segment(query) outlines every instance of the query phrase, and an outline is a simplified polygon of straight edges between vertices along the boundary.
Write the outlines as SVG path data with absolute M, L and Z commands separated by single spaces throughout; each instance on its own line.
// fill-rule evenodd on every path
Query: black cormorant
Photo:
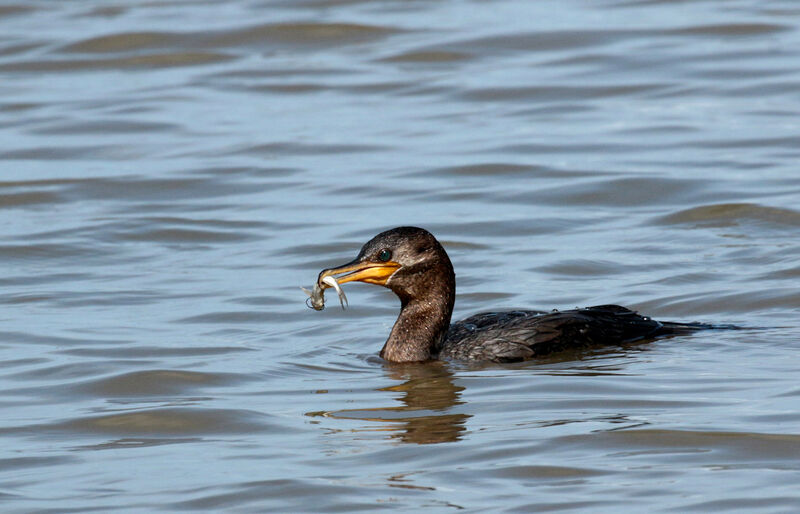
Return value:
M 565 311 L 513 311 L 480 313 L 451 324 L 456 289 L 455 272 L 446 251 L 431 233 L 418 227 L 399 227 L 378 234 L 364 245 L 355 259 L 347 264 L 321 271 L 316 284 L 323 289 L 330 287 L 322 280 L 332 275 L 339 284 L 354 281 L 380 285 L 392 290 L 401 299 L 401 311 L 380 354 L 388 362 L 409 362 L 436 359 L 507 362 L 524 360 L 564 350 L 623 343 L 666 335 L 685 333 L 715 326 L 698 323 L 660 322 L 618 305 L 605 305 Z

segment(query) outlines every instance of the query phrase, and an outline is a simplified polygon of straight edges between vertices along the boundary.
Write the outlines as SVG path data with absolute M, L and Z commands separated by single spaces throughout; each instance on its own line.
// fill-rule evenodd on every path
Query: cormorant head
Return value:
M 365 244 L 354 260 L 341 266 L 324 270 L 318 275 L 318 282 L 322 288 L 329 287 L 321 282 L 325 277 L 339 275 L 336 279 L 339 284 L 356 281 L 379 285 L 389 288 L 399 296 L 404 304 L 413 299 L 422 297 L 443 280 L 454 289 L 455 281 L 452 265 L 444 249 L 434 236 L 424 229 L 415 227 L 399 227 L 378 234 Z

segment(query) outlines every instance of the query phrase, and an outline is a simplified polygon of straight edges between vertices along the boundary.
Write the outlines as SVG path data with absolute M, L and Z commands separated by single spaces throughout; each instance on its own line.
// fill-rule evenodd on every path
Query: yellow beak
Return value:
M 321 271 L 318 277 L 318 283 L 323 289 L 330 286 L 321 282 L 325 277 L 347 273 L 349 274 L 335 279 L 340 284 L 355 281 L 360 281 L 366 283 L 380 285 L 385 285 L 388 280 L 401 265 L 395 261 L 379 262 L 362 262 L 354 261 L 340 267 L 327 269 Z

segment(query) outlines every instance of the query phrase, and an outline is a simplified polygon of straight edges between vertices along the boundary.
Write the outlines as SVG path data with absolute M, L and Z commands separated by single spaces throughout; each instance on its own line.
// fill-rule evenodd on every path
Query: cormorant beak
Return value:
M 356 281 L 384 286 L 388 280 L 401 265 L 395 261 L 379 262 L 361 261 L 358 259 L 339 267 L 322 270 L 318 277 L 318 284 L 324 289 L 330 286 L 321 282 L 325 277 L 349 273 L 340 277 L 334 277 L 339 284 Z

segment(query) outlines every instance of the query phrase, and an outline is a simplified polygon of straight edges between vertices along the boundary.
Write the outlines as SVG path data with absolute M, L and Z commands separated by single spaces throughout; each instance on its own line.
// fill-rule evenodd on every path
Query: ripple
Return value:
M 603 447 L 606 452 L 620 451 L 629 456 L 635 455 L 642 451 L 654 453 L 664 451 L 675 453 L 694 454 L 695 457 L 684 457 L 692 461 L 701 460 L 709 464 L 729 459 L 763 461 L 796 461 L 800 456 L 800 435 L 760 433 L 677 430 L 642 429 L 602 432 L 594 434 L 559 438 L 559 442 L 571 446 Z
M 440 51 L 469 52 L 477 56 L 483 56 L 512 51 L 537 52 L 572 50 L 580 48 L 596 48 L 622 40 L 648 35 L 647 31 L 623 30 L 557 30 L 555 31 L 536 31 L 505 34 L 476 38 L 467 38 L 432 47 L 419 48 L 415 51 Z
M 241 346 L 191 347 L 182 347 L 172 348 L 164 346 L 128 346 L 130 347 L 82 348 L 78 348 L 60 351 L 65 355 L 88 357 L 123 358 L 148 358 L 178 356 L 206 356 L 221 355 L 233 353 L 255 351 L 251 348 Z
M 224 312 L 215 312 L 178 319 L 176 322 L 181 323 L 228 324 L 253 323 L 263 323 L 275 320 L 280 319 L 284 316 L 280 313 L 260 311 L 226 311 Z
M 21 15 L 34 11 L 33 7 L 21 4 L 14 5 L 13 3 L 8 5 L 0 6 L 0 18 L 3 18 Z
M 481 88 L 466 91 L 457 95 L 459 99 L 474 102 L 487 102 L 554 101 L 572 101 L 601 99 L 608 97 L 640 95 L 644 93 L 654 93 L 670 88 L 671 84 L 636 84 L 634 85 L 591 86 L 575 86 L 567 85 L 553 86 L 503 87 Z
M 293 48 L 300 48 L 304 46 L 321 47 L 328 47 L 332 45 L 348 45 L 378 40 L 402 31 L 398 29 L 381 26 L 351 23 L 279 23 L 260 25 L 253 27 L 216 33 L 208 37 L 208 42 L 214 46 L 236 46 L 244 44 L 276 44 L 289 45 Z M 206 36 L 200 36 L 201 41 Z
M 488 221 L 460 223 L 458 229 L 460 233 L 472 236 L 491 237 L 495 238 L 500 237 L 529 236 L 556 233 L 566 230 L 570 227 L 579 225 L 579 222 L 553 218 L 538 218 L 534 219 L 525 219 L 498 221 Z M 434 223 L 429 225 L 429 229 L 436 233 L 446 233 L 446 228 Z
M 408 51 L 396 54 L 379 60 L 382 62 L 393 62 L 426 63 L 447 63 L 463 61 L 471 58 L 472 56 L 463 52 L 449 51 L 425 50 L 421 51 Z
M 20 193 L 0 194 L 0 209 L 5 208 L 23 207 L 40 204 L 54 204 L 60 202 L 61 198 L 56 194 L 48 192 L 24 192 Z
M 146 133 L 175 131 L 179 129 L 180 125 L 169 123 L 146 122 L 117 119 L 100 120 L 62 123 L 53 124 L 45 127 L 34 129 L 30 132 L 45 135 L 99 134 L 100 135 L 112 133 L 126 134 L 133 133 Z
M 575 182 L 567 189 L 559 186 L 543 188 L 534 191 L 518 192 L 505 195 L 504 200 L 516 203 L 528 203 L 532 202 L 549 204 L 581 206 L 594 205 L 604 206 L 637 205 L 647 206 L 668 204 L 683 204 L 688 201 L 706 195 L 709 182 L 704 180 L 676 179 L 643 176 L 638 177 L 614 178 L 610 180 Z
M 354 153 L 369 153 L 387 150 L 387 147 L 376 145 L 364 145 L 347 143 L 335 144 L 307 144 L 292 142 L 275 142 L 273 143 L 263 144 L 237 149 L 230 152 L 231 155 L 247 154 L 254 155 L 270 156 L 281 155 L 295 156 L 318 155 L 332 155 Z
M 277 427 L 267 422 L 269 416 L 253 411 L 237 409 L 162 408 L 156 409 L 79 418 L 40 428 L 48 430 L 74 432 L 86 434 L 104 434 L 137 436 L 147 434 L 179 435 L 257 433 L 267 431 L 276 431 Z
M 179 36 L 173 33 L 153 32 L 131 32 L 127 33 L 113 34 L 102 36 L 94 37 L 61 47 L 61 51 L 66 52 L 93 53 L 113 53 L 147 49 L 152 49 L 161 48 L 166 45 L 174 44 L 179 40 Z
M 115 69 L 147 71 L 156 68 L 171 68 L 189 66 L 199 66 L 224 62 L 234 59 L 232 55 L 216 52 L 198 52 L 182 51 L 180 52 L 161 52 L 156 54 L 102 59 L 72 59 L 21 61 L 0 64 L 0 70 L 10 72 L 78 72 L 92 70 L 111 70 Z
M 169 176 L 156 178 L 137 176 L 124 176 L 112 178 L 103 177 L 33 183 L 32 186 L 40 185 L 45 186 L 61 185 L 62 194 L 73 200 L 112 200 L 126 203 L 130 202 L 168 200 L 172 202 L 217 197 L 238 194 L 253 194 L 274 186 L 263 183 L 252 183 L 224 180 L 217 176 L 207 176 L 202 178 Z
M 72 456 L 51 456 L 49 457 L 24 457 L 6 458 L 0 459 L 0 471 L 7 472 L 31 468 L 46 467 L 74 463 L 77 459 Z
M 646 311 L 657 310 L 663 312 L 668 312 L 673 315 L 690 316 L 701 314 L 718 315 L 722 312 L 746 314 L 763 313 L 776 309 L 797 309 L 800 305 L 800 292 L 793 288 L 784 284 L 767 289 L 755 289 L 744 292 L 730 292 L 719 290 L 708 290 L 707 292 L 688 295 L 669 296 L 637 304 L 637 308 Z
M 497 469 L 492 472 L 494 476 L 517 479 L 556 480 L 575 479 L 612 474 L 612 472 L 605 470 L 592 469 L 573 467 L 550 466 L 530 465 L 521 465 L 519 466 L 509 466 Z
M 97 444 L 74 447 L 75 450 L 108 450 L 135 449 L 176 444 L 195 443 L 203 441 L 197 437 L 189 437 L 181 438 L 177 437 L 157 438 L 130 437 L 117 439 Z
M 253 237 L 243 233 L 227 232 L 193 229 L 166 228 L 146 230 L 142 229 L 117 235 L 117 239 L 125 241 L 144 241 L 164 243 L 205 243 L 209 244 L 214 243 L 243 241 Z
M 47 366 L 40 366 L 36 368 L 16 373 L 12 375 L 16 380 L 35 381 L 62 381 L 102 374 L 115 367 L 114 363 L 109 361 L 99 362 L 93 362 L 80 362 L 68 364 L 62 364 Z M 124 365 L 128 363 L 118 363 L 118 365 Z
M 774 148 L 796 150 L 800 147 L 800 137 L 792 135 L 785 137 L 771 137 L 733 138 L 722 140 L 714 140 L 708 139 L 701 142 L 693 143 L 706 148 L 718 148 L 722 149 L 731 148 Z M 763 85 L 757 88 L 763 92 Z
M 34 261 L 42 261 L 72 259 L 83 259 L 84 263 L 101 261 L 105 257 L 113 255 L 112 251 L 100 249 L 92 245 L 59 243 L 38 243 L 36 244 L 22 244 L 0 245 L 0 260 L 25 262 Z
M 470 177 L 473 176 L 503 176 L 525 174 L 535 175 L 540 171 L 539 167 L 502 163 L 485 163 L 481 164 L 474 164 L 444 167 L 415 173 L 417 175 L 464 176 Z
M 280 510 L 290 511 L 301 510 L 306 503 L 295 501 L 311 492 L 325 499 L 325 510 L 333 512 L 349 512 L 375 509 L 375 501 L 359 501 L 355 499 L 349 499 L 353 492 L 351 486 L 339 484 L 332 480 L 272 479 L 273 480 L 253 481 L 234 484 L 226 487 L 220 486 L 213 489 L 194 493 L 194 498 L 170 504 L 169 508 L 179 510 L 216 510 L 230 508 L 234 506 L 263 505 L 267 502 Z
M 618 273 L 632 271 L 636 269 L 629 264 L 624 265 L 617 262 L 602 260 L 577 259 L 563 261 L 534 268 L 536 270 L 544 273 L 578 277 L 591 276 L 602 276 L 620 274 Z M 648 269 L 652 266 L 648 264 L 639 266 L 638 269 Z
M 57 161 L 70 160 L 120 160 L 132 158 L 131 149 L 120 145 L 97 145 L 89 146 L 77 145 L 75 146 L 44 146 L 10 150 L 0 153 L 0 158 L 11 160 Z
M 666 33 L 678 35 L 693 35 L 717 37 L 720 36 L 729 36 L 733 37 L 744 36 L 750 36 L 768 34 L 775 34 L 793 30 L 793 27 L 784 24 L 764 23 L 730 23 L 724 24 L 697 25 L 668 31 Z
M 71 389 L 76 392 L 102 397 L 137 396 L 156 396 L 175 395 L 199 388 L 211 386 L 228 386 L 240 383 L 244 380 L 243 376 L 230 373 L 213 373 L 179 370 L 147 370 L 120 374 L 74 385 Z
M 30 329 L 27 331 L 0 331 L 0 337 L 7 342 L 21 343 L 27 345 L 44 345 L 62 347 L 80 344 L 110 344 L 116 346 L 124 345 L 129 342 L 125 340 L 97 339 L 57 336 L 51 333 L 45 335 L 34 333 Z
M 770 207 L 749 203 L 730 203 L 728 204 L 714 204 L 695 207 L 677 212 L 657 219 L 656 224 L 667 225 L 692 224 L 696 226 L 728 227 L 737 225 L 743 222 L 764 222 L 776 226 L 786 225 L 791 226 L 800 226 L 800 212 L 790 209 Z
M 193 32 L 132 32 L 93 37 L 63 46 L 59 51 L 67 53 L 121 53 L 156 49 L 159 53 L 146 56 L 151 59 L 156 58 L 162 54 L 164 48 L 208 48 L 257 46 L 287 46 L 296 50 L 303 47 L 322 48 L 340 45 L 348 45 L 378 40 L 401 31 L 395 29 L 381 26 L 347 23 L 270 23 L 260 25 L 224 30 Z

